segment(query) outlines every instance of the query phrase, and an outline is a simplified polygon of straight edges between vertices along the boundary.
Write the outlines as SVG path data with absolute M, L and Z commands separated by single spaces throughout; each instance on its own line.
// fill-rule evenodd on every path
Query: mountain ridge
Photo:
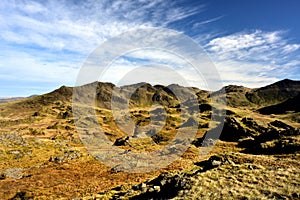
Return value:
M 108 108 L 111 100 L 112 91 L 115 89 L 119 89 L 123 91 L 136 89 L 131 96 L 131 104 L 136 105 L 149 105 L 150 101 L 155 100 L 165 105 L 168 104 L 174 104 L 176 98 L 172 91 L 173 90 L 178 92 L 182 95 L 192 95 L 194 92 L 200 102 L 207 102 L 211 94 L 212 95 L 218 95 L 218 91 L 210 91 L 204 90 L 194 87 L 186 87 L 175 84 L 171 84 L 167 86 L 159 85 L 152 85 L 145 82 L 117 87 L 113 83 L 103 82 L 94 82 L 88 84 L 75 87 L 81 89 L 82 94 L 83 96 L 85 88 L 90 87 L 95 87 L 97 99 L 98 99 L 98 106 Z M 234 107 L 250 107 L 256 106 L 261 108 L 281 103 L 300 94 L 300 81 L 287 79 L 286 79 L 258 88 L 249 88 L 242 86 L 230 85 L 223 87 L 226 93 L 227 105 Z M 58 100 L 63 101 L 72 101 L 72 96 L 74 87 L 61 86 L 61 87 L 51 92 L 42 95 L 38 95 L 30 98 L 22 99 L 18 99 L 16 104 L 30 107 L 34 105 L 38 107 L 39 105 L 43 106 Z

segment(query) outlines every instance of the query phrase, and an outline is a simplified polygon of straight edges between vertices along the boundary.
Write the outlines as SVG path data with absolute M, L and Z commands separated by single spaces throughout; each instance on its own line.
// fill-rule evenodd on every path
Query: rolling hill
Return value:
M 258 110 L 260 113 L 268 115 L 271 114 L 283 114 L 289 111 L 294 112 L 300 112 L 300 94 L 297 95 L 297 96 L 290 98 L 285 101 L 281 102 L 281 103 L 265 107 L 262 108 Z
M 250 88 L 232 85 L 221 88 L 226 94 L 216 91 L 207 91 L 196 88 L 185 87 L 174 84 L 167 86 L 142 83 L 118 87 L 111 83 L 95 82 L 75 88 L 63 86 L 47 94 L 0 104 L 0 188 L 0 196 L 4 199 L 120 199 L 150 199 L 161 198 L 188 199 L 201 198 L 212 199 L 216 198 L 253 199 L 295 199 L 299 197 L 300 178 L 299 169 L 300 135 L 299 108 L 300 82 L 286 79 L 261 88 Z M 125 170 L 131 166 L 120 164 L 108 166 L 103 163 L 84 145 L 82 135 L 79 134 L 80 127 L 90 127 L 99 126 L 107 139 L 108 149 L 118 148 L 125 159 L 134 153 L 147 155 L 160 150 L 160 155 L 173 155 L 180 151 L 180 144 L 190 143 L 187 149 L 173 162 L 163 168 L 145 173 L 131 173 Z M 92 141 L 100 141 L 102 136 L 94 129 L 83 134 Z M 212 104 L 211 98 L 226 98 L 227 107 L 223 111 L 218 103 Z M 74 103 L 80 108 L 89 108 L 82 115 L 74 114 Z M 179 131 L 188 136 L 186 140 L 177 137 Z M 146 161 L 140 162 L 134 163 L 147 169 Z M 119 109 L 112 110 L 111 103 L 112 99 Z M 130 106 L 127 114 L 123 108 L 124 103 Z M 197 127 L 195 136 L 189 135 Z M 222 113 L 226 113 L 223 119 Z M 163 148 L 169 145 L 169 149 Z

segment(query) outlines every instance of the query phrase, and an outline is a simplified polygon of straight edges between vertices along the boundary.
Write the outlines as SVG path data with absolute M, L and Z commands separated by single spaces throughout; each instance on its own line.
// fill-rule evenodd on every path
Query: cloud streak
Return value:
M 160 0 L 148 1 L 141 0 L 137 1 L 125 0 L 117 0 L 112 2 L 107 0 L 99 1 L 88 0 L 86 1 L 61 1 L 57 0 L 49 1 L 40 1 L 28 0 L 24 1 L 18 0 L 14 1 L 2 0 L 0 6 L 0 44 L 2 45 L 1 54 L 2 58 L 0 66 L 1 82 L 2 88 L 7 87 L 3 85 L 19 80 L 33 80 L 37 83 L 42 82 L 56 82 L 60 84 L 72 85 L 76 78 L 76 73 L 78 69 L 90 53 L 100 44 L 106 40 L 124 32 L 138 28 L 150 26 L 166 26 L 171 23 L 184 19 L 203 9 L 203 5 L 191 7 L 180 7 L 174 2 Z M 5 92 L 1 92 L 0 86 L 0 96 L 5 96 Z M 38 93 L 44 93 L 46 89 Z
M 129 1 L 117 0 L 112 3 L 109 1 L 83 1 L 77 4 L 70 1 L 46 1 L 43 3 L 32 1 L 15 1 L 15 3 L 4 0 L 0 9 L 1 24 L 0 24 L 2 40 L 13 43 L 22 44 L 36 45 L 40 47 L 58 50 L 65 50 L 83 53 L 89 52 L 100 43 L 123 32 L 137 28 L 149 26 L 166 26 L 171 23 L 188 17 L 198 12 L 203 9 L 202 5 L 191 8 L 187 7 L 177 7 L 175 3 L 159 0 L 151 1 Z
M 215 38 L 209 41 L 205 46 L 207 50 L 216 64 L 225 82 L 230 83 L 243 84 L 252 87 L 262 86 L 286 77 L 295 78 L 291 76 L 293 70 L 294 75 L 299 74 L 295 67 L 299 65 L 299 57 L 297 54 L 300 47 L 299 44 L 293 44 L 288 41 L 284 35 L 288 34 L 284 31 L 278 31 L 268 32 L 260 30 L 254 30 L 256 31 L 245 32 L 241 32 Z

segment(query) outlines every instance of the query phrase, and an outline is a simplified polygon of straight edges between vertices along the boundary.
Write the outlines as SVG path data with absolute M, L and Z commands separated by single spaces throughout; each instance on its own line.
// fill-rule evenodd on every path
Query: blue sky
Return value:
M 149 27 L 162 27 L 177 30 L 189 36 L 202 46 L 211 58 L 220 73 L 224 85 L 235 84 L 251 87 L 260 87 L 284 78 L 299 79 L 300 75 L 300 14 L 299 10 L 300 1 L 294 0 L 249 0 L 245 1 L 235 0 L 185 1 L 151 0 L 119 0 L 111 1 L 103 0 L 71 1 L 51 0 L 47 1 L 17 0 L 13 1 L 2 0 L 0 6 L 0 97 L 21 96 L 28 96 L 34 94 L 41 94 L 55 89 L 62 85 L 74 86 L 80 68 L 91 52 L 103 42 L 117 35 L 136 28 Z M 112 82 L 117 82 L 115 74 L 105 77 Z M 120 65 L 115 71 L 126 71 L 126 65 Z

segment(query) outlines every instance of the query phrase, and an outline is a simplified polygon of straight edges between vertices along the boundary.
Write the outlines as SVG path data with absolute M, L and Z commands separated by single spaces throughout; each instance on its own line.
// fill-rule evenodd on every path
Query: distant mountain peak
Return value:
M 300 85 L 300 81 L 293 80 L 289 79 L 285 79 L 278 81 L 269 85 L 256 89 L 258 90 L 262 90 L 268 88 L 275 88 L 273 87 L 282 88 L 297 87 L 299 87 Z
M 225 95 L 229 106 L 237 107 L 242 106 L 253 106 L 255 105 L 261 107 L 269 106 L 283 102 L 300 94 L 300 81 L 298 81 L 287 79 L 285 79 L 263 87 L 253 89 L 242 86 L 232 85 L 225 86 L 219 91 L 213 92 L 209 95 L 210 91 L 206 91 L 196 88 L 186 87 L 176 84 L 172 84 L 168 86 L 158 85 L 151 86 L 151 84 L 144 82 L 119 87 L 114 85 L 113 83 L 105 82 L 94 82 L 84 85 L 75 88 L 79 88 L 78 92 L 84 96 L 87 90 L 95 87 L 96 95 L 100 103 L 99 106 L 105 107 L 109 107 L 113 89 L 119 88 L 124 92 L 128 92 L 133 89 L 135 90 L 132 97 L 132 103 L 144 105 L 149 105 L 151 98 L 158 99 L 164 104 L 175 104 L 176 95 L 187 96 L 194 93 L 199 98 L 199 102 L 205 102 L 209 96 L 220 95 Z M 37 107 L 46 105 L 56 101 L 66 101 L 71 102 L 74 88 L 73 87 L 61 86 L 61 87 L 51 92 L 46 94 L 24 99 L 17 103 L 29 107 L 33 105 Z M 220 91 L 226 90 L 226 95 Z M 155 94 L 155 98 L 151 97 Z

